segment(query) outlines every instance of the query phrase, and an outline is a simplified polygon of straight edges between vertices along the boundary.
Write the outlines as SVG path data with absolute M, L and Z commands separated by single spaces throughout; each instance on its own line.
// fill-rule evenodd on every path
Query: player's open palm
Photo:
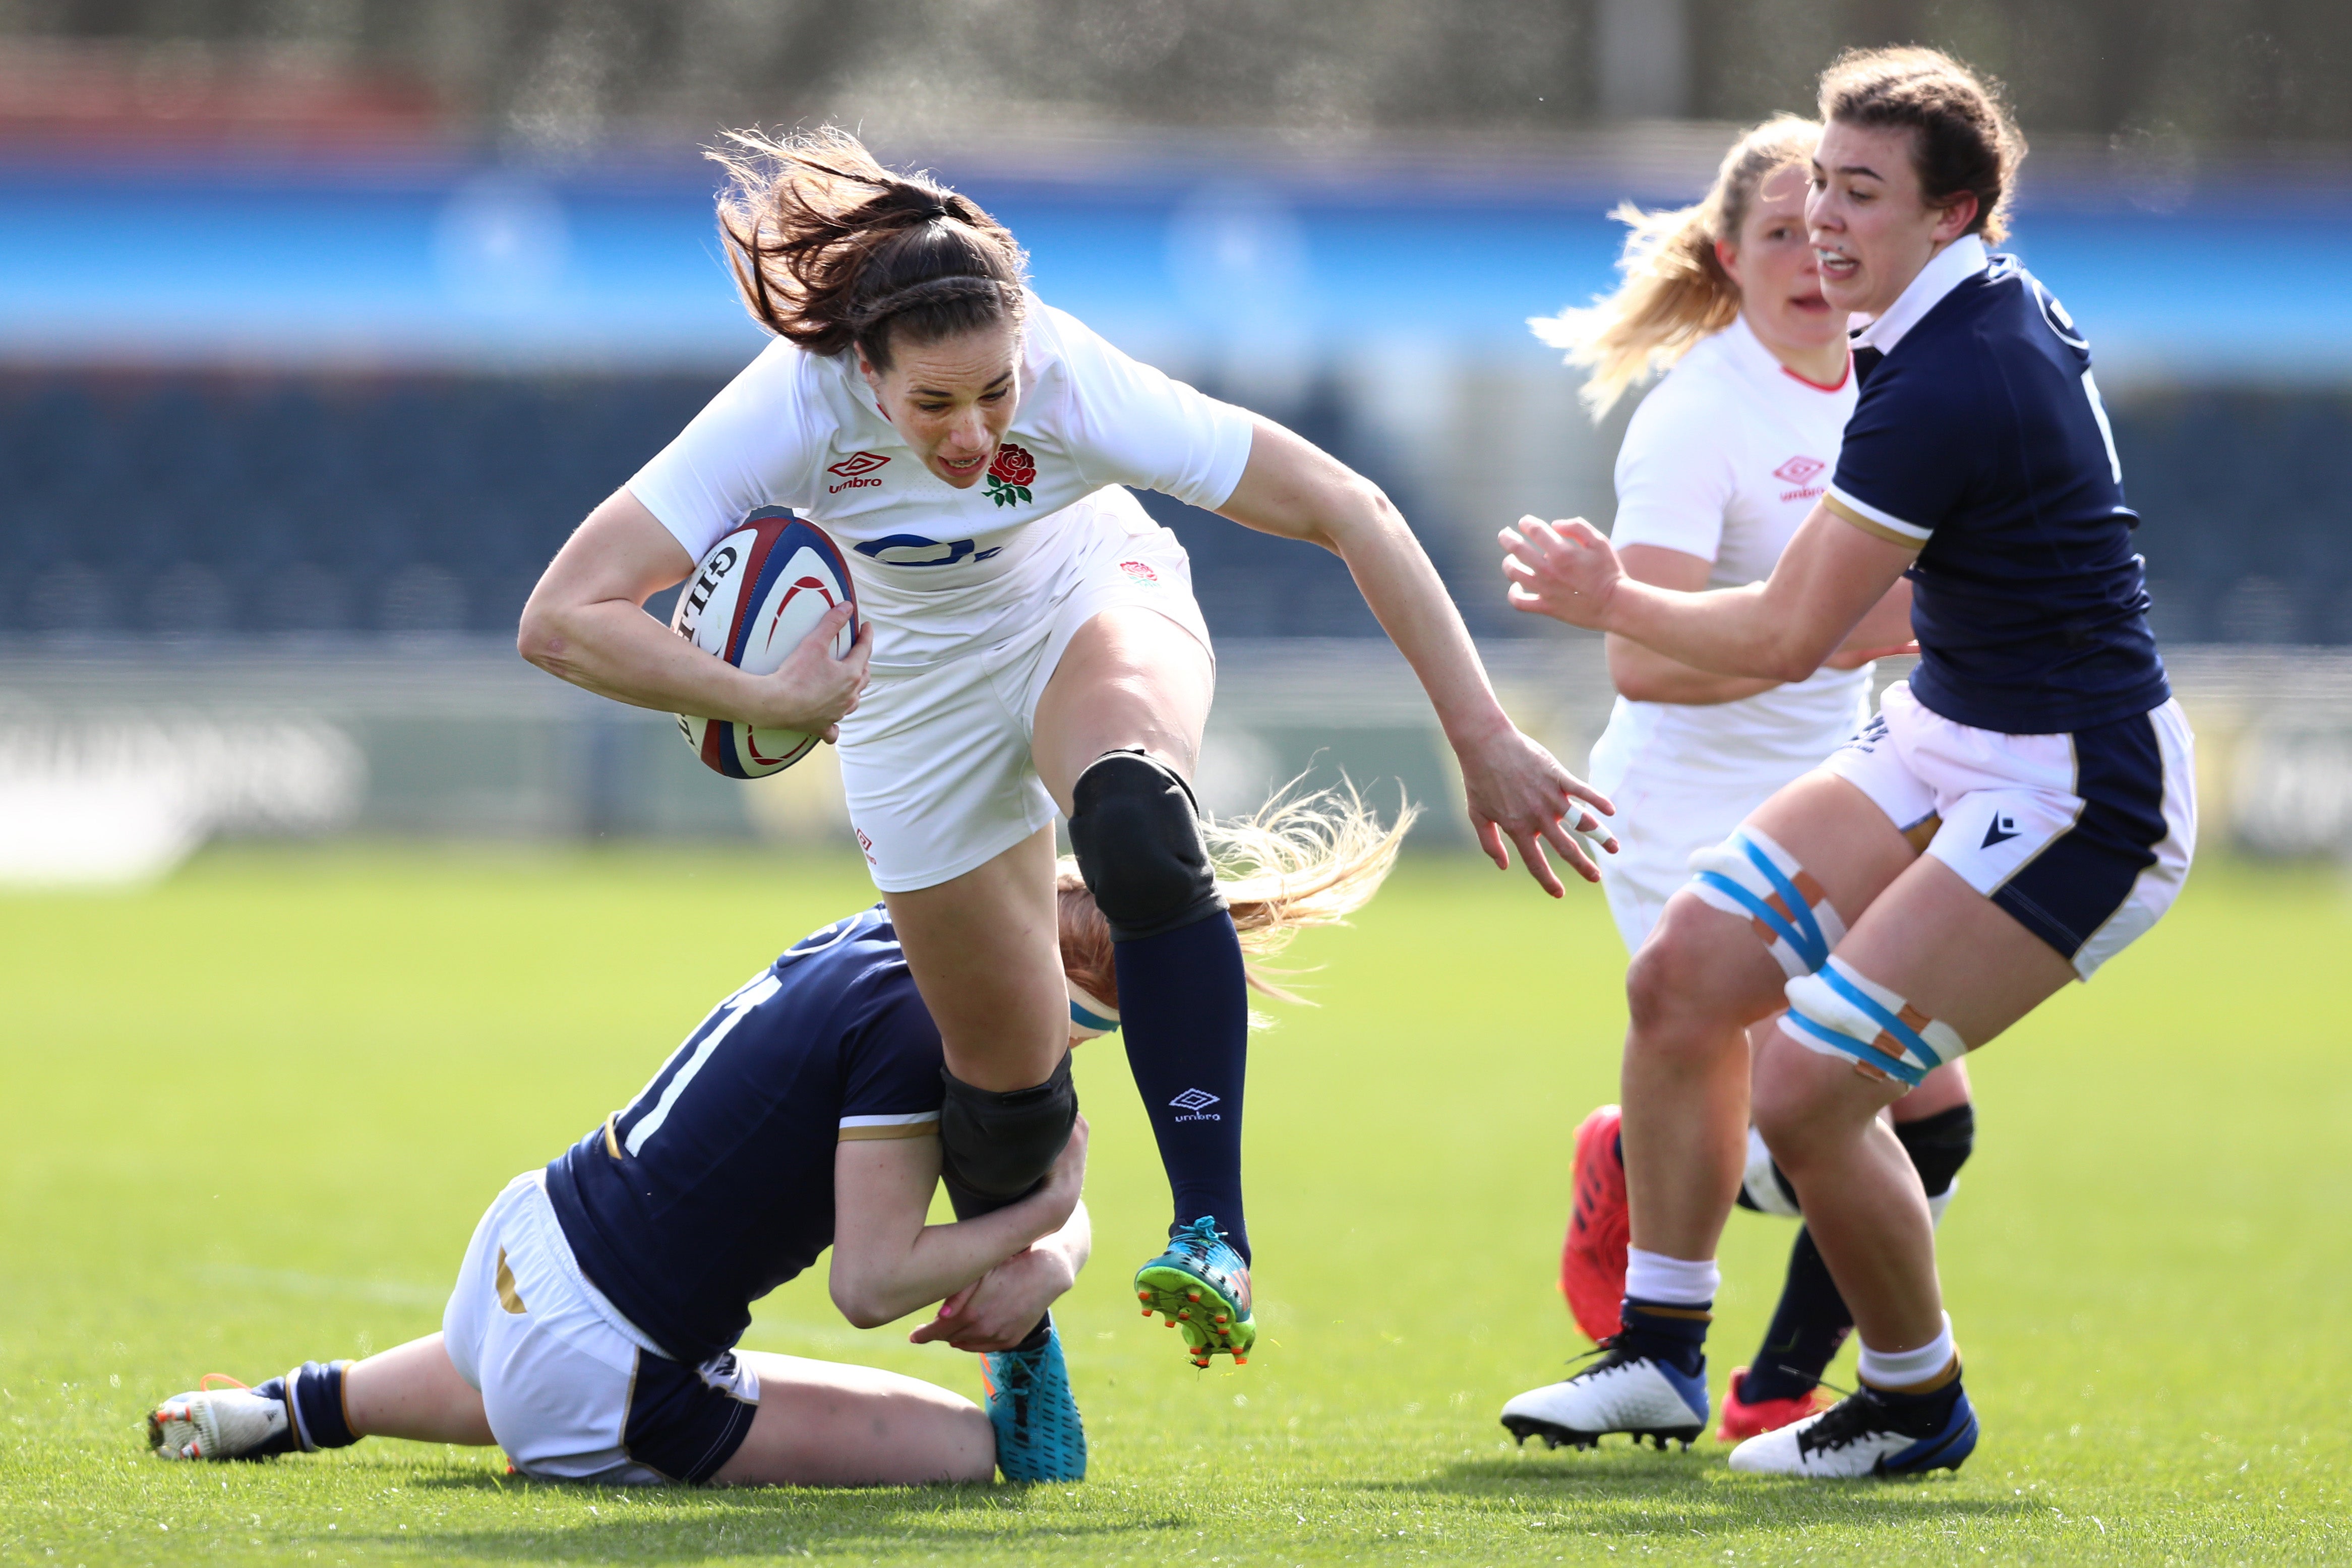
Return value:
M 1507 598 L 1515 609 L 1548 616 L 1589 629 L 1601 629 L 1608 601 L 1624 573 L 1609 540 L 1581 518 L 1550 523 L 1529 516 L 1497 535 L 1505 552 L 1503 570 L 1509 582 Z
M 1459 748 L 1468 812 L 1479 844 L 1498 867 L 1507 868 L 1509 858 L 1504 840 L 1515 845 L 1528 871 L 1555 898 L 1565 889 L 1542 850 L 1547 843 L 1576 872 L 1589 881 L 1599 881 L 1599 869 L 1575 836 L 1577 831 L 1599 837 L 1612 852 L 1616 843 L 1585 803 L 1601 814 L 1613 816 L 1613 805 L 1602 795 L 1575 776 L 1539 744 L 1514 728 L 1505 728 L 1483 744 Z
M 875 624 L 866 621 L 847 654 L 836 658 L 832 650 L 835 639 L 854 612 L 847 604 L 832 607 L 772 675 L 761 679 L 763 711 L 747 717 L 756 724 L 821 734 L 827 742 L 838 741 L 838 722 L 854 711 L 867 680 Z

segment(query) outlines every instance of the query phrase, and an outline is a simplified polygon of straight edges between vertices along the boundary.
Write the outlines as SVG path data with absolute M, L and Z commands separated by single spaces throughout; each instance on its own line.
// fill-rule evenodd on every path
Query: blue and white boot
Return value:
M 1061 1343 L 1049 1316 L 1045 1344 L 1034 1349 L 988 1352 L 982 1358 L 987 1412 L 996 1437 L 998 1468 L 1006 1480 L 1015 1482 L 1078 1481 L 1085 1478 L 1088 1451 L 1082 1418 L 1070 1385 Z
M 1663 1451 L 1670 1438 L 1679 1440 L 1685 1448 L 1703 1432 L 1709 1411 L 1703 1360 L 1696 1373 L 1686 1373 L 1664 1360 L 1629 1353 L 1614 1340 L 1604 1344 L 1599 1359 L 1566 1380 L 1526 1392 L 1507 1403 L 1500 1421 L 1522 1445 L 1528 1436 L 1542 1436 L 1548 1447 L 1596 1448 L 1601 1436 L 1619 1432 L 1633 1436 L 1636 1447 L 1647 1436 Z
M 1976 1445 L 1979 1427 L 1965 1392 L 1955 1389 L 1949 1401 L 1883 1396 L 1866 1385 L 1822 1413 L 1778 1430 L 1749 1438 L 1732 1450 L 1729 1468 L 1744 1473 L 1820 1479 L 1858 1479 L 1926 1474 L 1937 1469 L 1957 1470 Z

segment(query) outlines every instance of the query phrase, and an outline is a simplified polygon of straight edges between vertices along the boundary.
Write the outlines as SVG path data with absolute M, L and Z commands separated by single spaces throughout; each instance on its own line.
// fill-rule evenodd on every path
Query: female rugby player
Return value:
M 1996 243 L 2022 143 L 1990 90 L 1964 67 L 1932 50 L 1849 53 L 1825 72 L 1807 220 L 1831 305 L 1874 318 L 1854 342 L 1861 389 L 1829 489 L 1762 584 L 1690 594 L 1637 582 L 1588 523 L 1524 521 L 1503 535 L 1515 605 L 1628 638 L 1701 670 L 1793 680 L 1810 676 L 1900 576 L 1909 575 L 1921 666 L 1855 741 L 1760 806 L 1712 862 L 1713 879 L 1675 894 L 1630 972 L 1623 1131 L 1634 1249 L 1620 1331 L 1588 1370 L 1506 1406 L 1513 1431 L 1587 1445 L 1609 1431 L 1689 1438 L 1705 1422 L 1704 1347 L 1717 1237 L 1740 1182 L 1750 1077 L 1746 1026 L 1786 1007 L 1766 1046 L 1753 1114 L 1858 1325 L 1861 1389 L 1823 1413 L 1743 1442 L 1730 1456 L 1737 1470 L 1812 1477 L 1911 1473 L 1960 1465 L 1978 1436 L 1937 1274 L 1931 1215 L 1917 1175 L 1880 1113 L 1940 1065 L 1990 1041 L 2069 981 L 2084 979 L 2162 916 L 2186 877 L 2195 830 L 2190 736 L 2156 651 L 2116 457 L 2083 333 L 2056 300 Z M 1791 949 L 1804 972 L 1790 979 L 1767 943 Z
M 1530 323 L 1589 374 L 1582 395 L 1597 419 L 1641 374 L 1671 365 L 1631 420 L 1615 469 L 1619 507 L 1611 539 L 1628 577 L 1681 592 L 1761 582 L 1821 494 L 1855 401 L 1844 314 L 1827 304 L 1803 218 L 1807 163 L 1821 134 L 1817 123 L 1784 115 L 1750 130 L 1731 147 L 1706 199 L 1684 210 L 1648 215 L 1625 205 L 1624 285 L 1592 307 Z M 1607 638 L 1607 659 L 1621 698 L 1591 758 L 1591 781 L 1623 810 L 1620 852 L 1604 865 L 1602 886 L 1628 951 L 1639 950 L 1670 896 L 1689 879 L 1692 855 L 1717 846 L 1768 797 L 1822 762 L 1867 721 L 1873 656 L 1908 648 L 1909 583 L 1900 581 L 1820 671 L 1800 682 L 1718 675 L 1682 664 L 1618 635 Z M 1799 1229 L 1779 1308 L 1753 1365 L 1732 1372 L 1717 1438 L 1733 1442 L 1800 1419 L 1825 1403 L 1816 1385 L 1853 1323 L 1808 1232 Z M 1616 1333 L 1627 1271 L 1625 1189 L 1616 1105 L 1596 1109 L 1577 1131 L 1573 1160 L 1574 1208 L 1562 1256 L 1561 1287 L 1579 1324 L 1598 1342 Z M 1974 1123 L 1963 1064 L 1948 1063 L 1894 1106 L 1895 1129 L 1938 1208 L 1969 1148 Z M 1752 1128 L 1740 1205 L 1792 1216 L 1797 1211 Z
M 1070 1287 L 1088 1251 L 1081 1121 L 1040 1189 L 977 1220 L 924 1224 L 940 1163 L 941 1047 L 887 913 L 877 907 L 813 933 L 718 1005 L 630 1103 L 549 1165 L 510 1183 L 477 1227 L 438 1332 L 355 1363 L 308 1363 L 256 1388 L 202 1389 L 168 1399 L 150 1415 L 150 1443 L 165 1458 L 223 1460 L 346 1446 L 370 1435 L 500 1447 L 525 1474 L 614 1483 L 859 1484 L 1082 1479 L 1087 1445 L 1047 1306 Z M 1386 876 L 1412 814 L 1382 831 L 1351 795 L 1278 799 L 1255 817 L 1211 828 L 1220 889 L 1250 952 L 1276 952 L 1297 928 L 1338 922 L 1368 901 Z M 872 1328 L 935 1300 L 940 1310 L 910 1337 L 986 1353 L 987 1414 L 932 1385 L 889 1373 L 736 1349 L 754 1300 L 806 1268 L 829 1244 L 831 1296 L 853 1324 Z M 1068 1045 L 1116 1029 L 1121 1014 L 1111 931 L 1073 864 L 1055 877 Z M 1241 1327 L 1181 1298 L 1165 1310 L 1202 1364 Z M 1249 983 L 1277 998 L 1287 994 L 1254 973 Z
M 1514 727 L 1494 697 L 1462 620 L 1410 530 L 1379 490 L 1293 434 L 1142 366 L 1027 291 L 1016 241 L 972 202 L 928 180 L 887 172 L 848 134 L 830 130 L 782 142 L 739 132 L 719 160 L 734 179 L 719 220 L 747 307 L 779 340 L 584 523 L 552 561 L 522 616 L 520 651 L 548 671 L 623 701 L 837 737 L 853 826 L 947 1051 L 942 1169 L 959 1214 L 976 1215 L 1031 1189 L 1062 1149 L 1076 1110 L 1063 1058 L 1063 997 L 1053 951 L 1053 819 L 1057 807 L 1115 939 L 1131 1064 L 1174 1189 L 1171 1247 L 1138 1274 L 1139 1286 L 1211 1294 L 1245 1321 L 1249 1257 L 1239 1164 L 1247 1017 L 1240 949 L 1202 856 L 1190 781 L 1212 693 L 1213 664 L 1183 549 L 1118 486 L 1155 489 L 1256 528 L 1337 552 L 1426 689 L 1460 763 L 1475 834 L 1501 866 L 1508 839 L 1548 891 L 1561 890 L 1540 845 L 1597 878 L 1563 818 L 1599 826 L 1575 801 L 1608 805 Z M 754 678 L 687 647 L 640 611 L 650 594 L 681 580 L 723 529 L 771 504 L 809 515 L 847 546 L 868 631 L 846 659 L 828 657 L 841 610 L 771 678 Z

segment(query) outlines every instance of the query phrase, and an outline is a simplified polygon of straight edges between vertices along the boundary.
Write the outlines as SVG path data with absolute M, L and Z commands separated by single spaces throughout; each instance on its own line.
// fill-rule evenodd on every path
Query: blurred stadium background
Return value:
M 1135 353 L 1297 426 L 1390 488 L 1446 573 L 1514 710 L 1578 765 L 1611 700 L 1594 643 L 1503 608 L 1492 531 L 1523 511 L 1609 519 L 1619 417 L 1596 431 L 1578 413 L 1570 377 L 1521 324 L 1608 286 L 1619 199 L 1679 204 L 1699 193 L 1735 124 L 1808 102 L 1811 75 L 1843 43 L 1945 44 L 2006 80 L 2031 138 L 2014 244 L 2092 332 L 2171 663 L 2203 740 L 2209 838 L 2277 856 L 2352 851 L 2352 11 L 2333 0 L 1388 0 L 1271 5 L 1222 0 L 0 0 L 0 881 L 138 880 L 217 833 L 567 838 L 690 835 L 837 843 L 841 818 L 830 757 L 755 787 L 703 773 L 661 717 L 590 700 L 517 662 L 510 632 L 536 572 L 569 530 L 760 347 L 719 264 L 698 145 L 728 123 L 856 125 L 890 160 L 929 166 L 999 214 L 1032 248 L 1037 288 Z M 1224 679 L 1203 780 L 1212 806 L 1234 810 L 1309 763 L 1442 800 L 1452 787 L 1423 705 L 1336 562 L 1154 500 L 1192 548 Z

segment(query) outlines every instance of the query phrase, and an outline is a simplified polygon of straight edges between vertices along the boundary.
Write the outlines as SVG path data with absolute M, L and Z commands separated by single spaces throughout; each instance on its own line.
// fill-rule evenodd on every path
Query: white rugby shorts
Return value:
M 760 1395 L 757 1375 L 729 1352 L 697 1368 L 666 1359 L 582 1274 L 545 1193 L 543 1170 L 515 1177 L 480 1220 L 444 1313 L 446 1352 L 460 1374 L 482 1394 L 491 1432 L 518 1470 L 532 1476 L 619 1485 L 705 1482 L 731 1458 L 750 1430 Z
M 1801 773 L 1722 782 L 1703 789 L 1685 788 L 1644 770 L 1601 787 L 1617 807 L 1617 816 L 1605 820 L 1620 840 L 1617 854 L 1596 854 L 1606 905 L 1629 952 L 1637 952 L 1656 924 L 1669 898 L 1691 882 L 1690 855 L 1723 843 L 1752 812 Z
M 2124 721 L 2071 733 L 2011 734 L 1963 726 L 1925 709 L 1900 682 L 1885 693 L 1880 714 L 1823 765 L 1857 786 L 1906 834 L 1939 818 L 1927 850 L 2065 957 L 2084 979 L 2153 925 L 2171 905 L 2188 874 L 2197 837 L 2192 734 L 2176 700 Z
M 886 893 L 931 888 L 977 868 L 1054 822 L 1057 811 L 1035 770 L 1032 751 L 1034 714 L 1043 692 L 1070 641 L 1093 616 L 1122 605 L 1151 609 L 1178 623 L 1209 648 L 1209 634 L 1192 592 L 1189 558 L 1173 533 L 1153 522 L 1129 491 L 1111 486 L 1067 509 L 1090 514 L 1038 624 L 994 645 L 917 671 L 877 671 L 855 712 L 842 722 L 839 752 L 850 821 L 876 885 Z

